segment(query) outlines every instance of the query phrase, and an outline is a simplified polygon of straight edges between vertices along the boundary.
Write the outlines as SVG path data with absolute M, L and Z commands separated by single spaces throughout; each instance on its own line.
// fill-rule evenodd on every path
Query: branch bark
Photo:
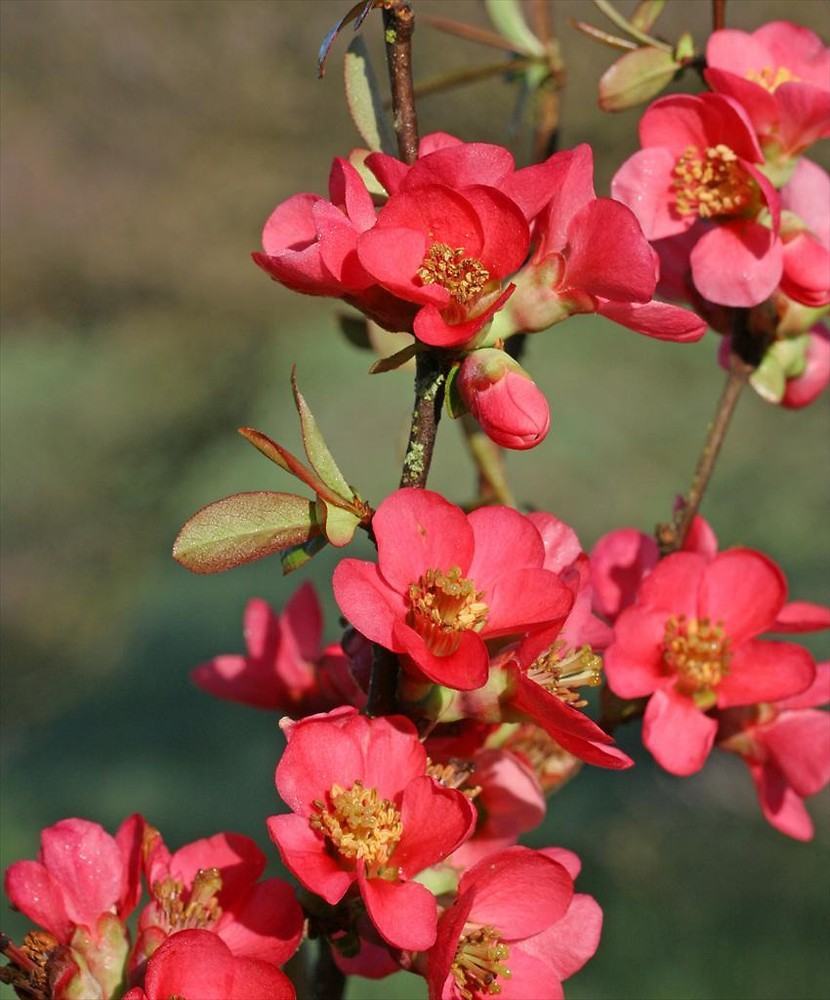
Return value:
M 712 31 L 724 30 L 725 26 L 725 18 L 726 0 L 712 0 Z
M 418 150 L 418 129 L 412 70 L 412 36 L 414 32 L 415 20 L 411 5 L 401 0 L 389 0 L 389 6 L 384 7 L 383 19 L 387 58 L 392 94 L 393 123 L 397 139 L 400 159 L 410 165 L 416 161 Z

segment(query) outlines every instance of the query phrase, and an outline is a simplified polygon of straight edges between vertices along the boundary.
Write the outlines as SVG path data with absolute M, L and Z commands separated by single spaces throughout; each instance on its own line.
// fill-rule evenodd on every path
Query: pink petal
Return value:
M 282 706 L 288 699 L 286 690 L 278 681 L 272 670 L 246 657 L 237 655 L 220 655 L 192 670 L 190 676 L 195 685 L 212 696 L 272 711 Z
M 254 885 L 231 909 L 225 911 L 213 931 L 218 934 L 236 956 L 259 959 L 280 966 L 295 953 L 302 938 L 304 926 L 304 915 L 291 886 L 276 877 Z
M 663 642 L 668 614 L 663 611 L 646 610 L 635 606 L 624 610 L 617 620 L 614 627 L 615 641 L 606 651 L 604 658 L 604 667 L 608 683 L 614 693 L 623 698 L 636 698 L 651 694 L 664 678 L 663 665 Z
M 510 752 L 501 750 L 483 750 L 475 755 L 475 783 L 482 788 L 478 798 L 486 817 L 479 833 L 489 837 L 508 837 L 513 838 L 538 826 L 544 818 L 546 809 L 544 798 L 534 772 Z
M 474 690 L 486 684 L 489 673 L 489 656 L 483 639 L 474 631 L 463 631 L 458 649 L 452 654 L 440 656 L 433 654 L 426 646 L 422 638 L 411 628 L 402 621 L 397 621 L 394 630 L 394 638 L 398 649 L 405 651 L 421 672 L 434 682 L 458 690 Z
M 751 639 L 740 644 L 733 652 L 728 673 L 717 688 L 718 707 L 722 708 L 774 701 L 798 694 L 808 688 L 815 678 L 815 666 L 812 656 L 806 649 L 793 643 Z
M 488 614 L 483 634 L 487 638 L 514 634 L 557 622 L 564 622 L 574 602 L 573 592 L 557 575 L 546 570 L 528 568 L 505 573 L 485 591 L 485 599 L 488 605 Z
M 480 220 L 484 241 L 478 256 L 490 273 L 490 277 L 501 279 L 512 274 L 521 267 L 527 256 L 530 238 L 529 227 L 522 212 L 510 198 L 495 188 L 477 185 L 464 188 L 464 198 L 474 208 Z
M 233 996 L 234 974 L 234 961 L 231 952 L 218 936 L 210 931 L 193 929 L 180 931 L 168 937 L 154 953 L 147 965 L 145 980 L 145 990 L 150 1000 L 166 1000 L 170 997 L 178 996 L 202 1000 L 228 1000 Z
M 679 94 L 661 98 L 652 103 L 641 118 L 639 130 L 642 147 L 657 146 L 669 148 L 676 160 L 691 146 L 701 150 L 724 143 L 741 158 L 753 162 L 763 162 L 763 157 L 750 121 L 745 112 L 738 103 L 719 94 L 707 94 L 698 95 Z
M 264 659 L 273 662 L 279 644 L 280 636 L 279 621 L 267 601 L 261 598 L 252 598 L 246 605 L 243 620 L 243 633 L 249 655 L 253 658 Z
M 696 553 L 679 552 L 670 555 L 661 560 L 643 583 L 637 598 L 638 605 L 656 610 L 665 611 L 667 615 L 685 615 L 690 618 L 698 616 L 698 595 L 708 562 L 706 558 Z
M 529 848 L 516 846 L 481 861 L 463 874 L 458 887 L 459 896 L 474 888 L 475 896 L 469 918 L 473 923 L 496 926 L 505 940 L 520 940 L 540 932 L 563 917 L 573 897 L 573 881 L 562 865 Z
M 448 995 L 445 989 L 457 948 L 475 898 L 475 892 L 471 891 L 464 894 L 458 894 L 452 905 L 447 908 L 441 916 L 437 929 L 437 939 L 434 947 L 429 950 L 426 957 L 426 976 L 429 992 L 429 1000 L 446 1000 Z M 455 991 L 451 985 L 450 999 L 454 1000 Z
M 806 232 L 802 232 L 784 243 L 784 272 L 781 284 L 782 292 L 802 304 L 817 308 L 830 302 L 830 254 L 815 237 Z
M 403 185 L 405 192 L 431 185 L 443 185 L 456 189 L 482 184 L 498 188 L 514 170 L 513 156 L 502 146 L 483 143 L 460 143 L 456 145 L 447 145 L 419 158 L 409 171 Z
M 672 341 L 680 343 L 696 342 L 703 336 L 707 328 L 705 321 L 689 310 L 661 302 L 653 301 L 644 304 L 636 303 L 612 302 L 599 298 L 596 312 L 628 328 L 656 339 Z
M 545 558 L 544 543 L 534 523 L 514 509 L 502 506 L 486 506 L 473 511 L 467 518 L 474 538 L 474 554 L 468 573 L 479 589 L 487 589 L 502 575 L 508 558 L 512 566 L 542 568 Z
M 682 545 L 683 551 L 696 552 L 709 558 L 713 558 L 718 553 L 718 541 L 713 529 L 702 516 L 696 515 L 693 519 Z
M 559 847 L 540 848 L 540 853 L 556 861 L 564 867 L 574 881 L 576 880 L 580 873 L 582 868 L 581 860 L 576 853 L 565 848 Z M 577 897 L 578 896 L 574 896 L 574 901 Z
M 394 882 L 379 878 L 366 878 L 362 863 L 358 869 L 358 883 L 369 917 L 383 939 L 394 947 L 414 951 L 425 951 L 435 943 L 437 927 L 437 906 L 435 898 L 429 890 L 417 882 Z
M 573 529 L 563 521 L 548 513 L 539 511 L 527 514 L 525 518 L 532 523 L 542 538 L 545 555 L 542 568 L 558 573 L 573 563 L 582 552 L 578 537 Z
M 439 132 L 430 133 L 420 138 L 418 149 L 418 158 L 423 158 L 434 152 L 447 147 L 462 145 L 462 140 L 448 133 L 437 131 Z
M 170 874 L 188 887 L 200 869 L 214 867 L 219 869 L 222 877 L 222 889 L 218 897 L 221 907 L 227 908 L 253 885 L 264 871 L 266 863 L 266 857 L 253 840 L 246 836 L 234 833 L 220 833 L 208 838 L 201 839 L 184 846 L 173 854 L 170 860 Z
M 610 199 L 598 198 L 585 205 L 573 219 L 569 232 L 569 245 L 566 252 L 566 269 L 562 282 L 565 287 L 624 302 L 647 302 L 652 298 L 657 280 L 654 254 L 633 212 L 628 207 Z
M 339 294 L 344 295 L 348 292 L 360 292 L 375 284 L 375 280 L 361 264 L 357 252 L 359 232 L 339 209 L 325 202 L 314 205 L 313 212 L 315 224 L 317 228 L 320 258 L 323 266 L 335 279 L 339 287 Z
M 281 797 L 294 812 L 307 817 L 312 813 L 314 800 L 324 800 L 331 787 L 336 784 L 349 789 L 356 780 L 364 780 L 365 752 L 362 739 L 365 720 L 356 726 L 351 725 L 351 717 L 340 727 L 322 717 L 299 723 L 294 728 L 287 746 L 276 768 L 276 786 Z
M 737 644 L 771 628 L 785 601 L 787 592 L 786 580 L 780 568 L 771 560 L 759 552 L 743 548 L 733 548 L 720 553 L 706 567 L 700 589 L 699 614 L 709 618 L 714 622 L 721 622 L 732 643 Z
M 4 888 L 10 904 L 23 913 L 36 925 L 50 932 L 62 943 L 68 943 L 74 929 L 74 921 L 67 916 L 62 887 L 39 861 L 23 860 L 14 863 L 6 870 Z
M 738 102 L 744 109 L 757 130 L 766 131 L 771 129 L 778 120 L 778 106 L 774 95 L 759 84 L 744 77 L 720 68 L 710 66 L 704 73 L 705 80 L 713 90 Z
M 561 197 L 564 182 L 571 172 L 575 160 L 580 163 L 583 183 L 587 176 L 586 200 L 594 196 L 591 180 L 593 169 L 590 147 L 584 144 L 573 149 L 552 154 L 546 161 L 515 171 L 499 188 L 520 207 L 528 221 L 533 220 L 557 194 Z M 563 202 L 559 201 L 556 213 L 561 217 L 565 214 Z M 569 219 L 563 219 L 566 227 Z
M 801 156 L 798 161 L 790 179 L 780 193 L 782 208 L 793 212 L 804 221 L 809 221 L 810 230 L 817 236 L 823 246 L 830 249 L 830 175 L 819 165 Z
M 801 408 L 814 402 L 825 389 L 830 381 L 830 336 L 819 326 L 812 329 L 809 333 L 809 341 L 806 352 L 806 369 L 800 376 L 788 380 L 781 404 L 788 408 Z
M 364 231 L 372 227 L 376 221 L 376 211 L 369 192 L 355 167 L 345 159 L 338 157 L 333 161 L 329 177 L 329 191 L 331 202 L 341 210 L 355 226 L 358 231 Z
M 783 712 L 770 724 L 763 729 L 762 738 L 763 744 L 772 755 L 783 775 L 799 796 L 806 797 L 816 794 L 830 782 L 830 713 L 816 709 L 803 709 Z
M 533 258 L 538 259 L 563 250 L 568 240 L 568 232 L 572 219 L 581 208 L 596 197 L 593 184 L 593 157 L 591 148 L 586 144 L 554 154 L 546 163 L 549 169 L 549 203 L 536 222 L 540 243 Z M 507 193 L 511 194 L 509 181 Z
M 732 29 L 721 29 L 713 33 L 709 38 L 706 48 L 706 61 L 708 66 L 727 70 L 732 73 L 745 77 L 751 71 L 759 71 L 771 65 L 770 51 L 758 35 Z
M 705 715 L 697 708 L 692 700 L 670 689 L 656 691 L 649 700 L 643 720 L 643 742 L 663 768 L 675 775 L 686 776 L 699 771 L 703 766 L 711 750 L 717 730 L 717 721 Z
M 366 157 L 365 163 L 386 191 L 391 195 L 398 192 L 409 170 L 408 166 L 395 157 L 379 152 L 375 152 Z
M 426 752 L 419 738 L 414 724 L 403 716 L 387 716 L 368 720 L 357 715 L 346 727 L 349 733 L 355 737 L 362 747 L 364 758 L 363 781 L 366 786 L 375 788 L 384 799 L 397 799 L 402 791 L 414 780 L 424 775 L 427 762 Z
M 51 876 L 61 887 L 67 915 L 73 922 L 94 930 L 99 916 L 113 907 L 120 897 L 124 880 L 124 863 L 121 852 L 114 838 L 98 824 L 84 819 L 64 819 L 41 832 L 41 860 Z
M 322 609 L 312 582 L 306 582 L 300 586 L 287 602 L 282 611 L 281 619 L 283 627 L 293 635 L 299 654 L 308 661 L 314 661 L 320 654 L 323 630 Z
M 402 596 L 385 582 L 375 564 L 355 559 L 342 559 L 336 567 L 332 579 L 332 587 L 336 601 L 341 611 L 354 627 L 368 639 L 390 649 L 399 650 L 400 646 L 396 644 L 393 635 L 394 623 L 406 615 L 406 605 Z
M 611 190 L 613 198 L 627 206 L 636 216 L 646 237 L 653 240 L 684 233 L 692 224 L 691 217 L 680 217 L 673 209 L 672 187 L 673 171 L 678 155 L 663 146 L 650 146 L 635 153 L 624 162 L 612 179 Z
M 416 277 L 428 249 L 428 242 L 424 232 L 414 227 L 376 227 L 358 237 L 357 254 L 362 267 L 382 285 L 391 292 L 413 302 L 420 303 L 434 303 L 440 307 L 446 306 L 450 300 L 448 291 L 438 284 L 422 285 Z
M 528 954 L 522 941 L 520 945 L 511 945 L 509 958 L 507 962 L 511 972 L 511 978 L 499 977 L 497 981 L 500 987 L 499 996 L 504 1000 L 526 1000 L 531 997 L 547 1000 L 563 1000 L 564 996 L 561 983 L 558 979 L 551 964 L 543 958 Z
M 791 22 L 779 20 L 768 22 L 753 33 L 753 38 L 762 44 L 773 57 L 773 63 L 790 68 L 800 78 L 814 83 L 827 89 L 830 85 L 830 53 L 819 35 L 807 28 Z
M 783 272 L 783 245 L 769 229 L 752 220 L 736 220 L 711 229 L 700 238 L 691 253 L 690 260 L 695 287 L 705 298 L 717 304 L 739 307 L 753 306 L 767 299 L 777 287 Z
M 117 910 L 119 919 L 126 920 L 135 908 L 141 896 L 142 846 L 146 822 L 140 814 L 136 813 L 124 820 L 116 832 L 115 839 L 122 857 L 123 879 Z
M 392 196 L 379 214 L 378 226 L 385 228 L 401 228 L 419 232 L 424 236 L 427 250 L 433 243 L 442 243 L 454 248 L 463 248 L 466 256 L 479 257 L 484 241 L 481 223 L 475 209 L 466 198 L 453 187 L 431 183 L 413 190 L 410 182 L 417 165 L 409 172 L 400 193 Z M 479 178 L 472 183 L 481 183 L 483 178 Z
M 830 662 L 816 663 L 816 673 L 814 681 L 803 691 L 798 694 L 779 701 L 776 705 L 777 709 L 782 710 L 808 708 L 830 704 Z
M 515 284 L 510 284 L 499 293 L 495 293 L 488 299 L 475 304 L 478 309 L 486 301 L 486 306 L 474 314 L 472 318 L 458 322 L 448 322 L 436 305 L 426 305 L 417 313 L 413 325 L 413 331 L 417 339 L 426 344 L 443 347 L 455 347 L 465 344 L 485 327 L 494 314 L 503 307 L 516 289 Z
M 250 958 L 236 958 L 233 964 L 233 986 L 227 1000 L 295 1000 L 296 993 L 292 982 L 284 973 L 269 962 Z
M 818 140 L 830 136 L 830 93 L 808 83 L 792 82 L 783 84 L 777 89 L 775 95 L 777 99 L 780 115 L 780 131 L 783 148 L 791 155 L 795 155 Z
M 811 632 L 830 628 L 830 608 L 826 606 L 804 601 L 795 601 L 785 603 L 779 612 L 771 630 L 776 632 L 791 633 Z
M 383 501 L 374 516 L 372 524 L 377 539 L 379 568 L 385 581 L 393 588 L 403 593 L 428 569 L 448 570 L 456 566 L 465 577 L 473 557 L 474 542 L 472 530 L 463 511 L 436 493 L 428 490 L 409 488 L 398 490 Z
M 653 537 L 632 528 L 614 530 L 601 537 L 590 553 L 591 581 L 595 606 L 600 613 L 612 620 L 625 608 L 633 603 L 643 577 L 657 564 L 659 557 L 658 547 Z
M 410 782 L 404 791 L 400 806 L 403 831 L 401 839 L 390 861 L 401 870 L 406 878 L 412 878 L 425 869 L 449 856 L 472 832 L 476 824 L 477 814 L 470 801 L 463 793 L 440 785 L 426 774 Z
M 596 952 L 600 941 L 603 919 L 602 909 L 593 897 L 577 892 L 563 918 L 540 933 L 522 942 L 520 950 L 536 957 L 552 966 L 560 980 L 565 980 L 579 971 Z
M 802 800 L 787 782 L 783 775 L 771 760 L 764 765 L 751 763 L 749 766 L 764 817 L 774 828 L 785 835 L 801 841 L 811 841 L 814 834 L 813 823 Z
M 341 900 L 355 879 L 354 874 L 340 868 L 336 860 L 327 853 L 323 839 L 313 832 L 305 818 L 292 814 L 269 817 L 267 823 L 269 834 L 277 847 L 284 864 L 305 888 L 319 895 L 332 906 Z

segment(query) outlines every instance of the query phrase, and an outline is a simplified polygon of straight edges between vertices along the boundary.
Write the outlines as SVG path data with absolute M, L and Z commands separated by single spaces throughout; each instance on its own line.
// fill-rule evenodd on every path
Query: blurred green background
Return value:
M 315 80 L 316 47 L 349 0 L 154 0 L 3 0 L 2 15 L 3 310 L 2 379 L 3 640 L 2 863 L 36 854 L 38 829 L 71 814 L 96 819 L 111 829 L 134 809 L 144 813 L 174 846 L 228 828 L 248 833 L 271 854 L 262 819 L 278 808 L 272 775 L 280 744 L 274 718 L 210 699 L 189 685 L 188 669 L 216 653 L 241 650 L 241 609 L 253 594 L 280 606 L 305 575 L 314 578 L 328 610 L 329 637 L 339 632 L 328 580 L 336 558 L 329 550 L 296 578 L 283 579 L 275 559 L 212 578 L 191 577 L 168 557 L 175 530 L 201 504 L 239 489 L 292 488 L 288 480 L 234 434 L 236 426 L 253 423 L 292 448 L 300 447 L 287 385 L 291 363 L 348 477 L 374 503 L 395 487 L 410 401 L 410 378 L 399 373 L 368 377 L 370 356 L 346 345 L 336 330 L 336 303 L 293 295 L 269 281 L 247 258 L 273 205 L 299 190 L 324 192 L 330 159 L 359 144 L 345 110 L 340 75 L 344 42 L 336 43 L 325 81 Z M 819 833 L 809 846 L 790 842 L 763 824 L 745 769 L 736 758 L 716 755 L 701 775 L 681 781 L 659 771 L 637 747 L 637 726 L 619 734 L 640 765 L 623 775 L 588 769 L 552 801 L 547 823 L 526 842 L 570 846 L 584 859 L 580 888 L 595 894 L 605 910 L 605 933 L 597 958 L 567 985 L 569 998 L 687 1000 L 752 997 L 810 1000 L 828 995 L 830 964 L 826 944 L 830 810 L 826 794 L 811 802 Z M 509 474 L 519 496 L 572 522 L 586 546 L 614 526 L 653 527 L 687 483 L 721 384 L 712 334 L 691 348 L 662 344 L 588 317 L 531 339 L 526 362 L 551 401 L 554 428 L 535 452 L 509 456 Z M 828 407 L 825 400 L 800 413 L 779 411 L 746 394 L 704 508 L 724 544 L 761 546 L 785 567 L 795 597 L 830 601 L 826 564 Z M 595 108 L 595 80 L 614 57 L 567 26 L 570 16 L 602 23 L 591 3 L 555 1 L 556 20 L 570 74 L 562 118 L 562 145 L 591 141 L 598 157 L 598 192 L 636 144 L 637 111 L 606 118 Z M 449 130 L 465 138 L 507 143 L 515 91 L 493 81 L 421 102 L 421 131 Z M 824 0 L 729 0 L 729 25 L 750 28 L 781 15 L 820 30 L 830 11 Z M 421 25 L 414 41 L 418 78 L 494 57 Z M 431 485 L 458 500 L 469 498 L 473 483 L 456 426 L 443 424 Z M 708 31 L 709 3 L 672 3 L 661 27 L 669 38 L 689 27 L 701 43 Z M 424 997 L 423 982 L 404 974 L 381 983 L 351 982 L 351 999 Z M 418 0 L 416 9 L 486 24 L 477 0 Z M 378 61 L 380 31 L 375 14 L 363 30 Z M 3 929 L 19 936 L 27 922 L 5 909 Z

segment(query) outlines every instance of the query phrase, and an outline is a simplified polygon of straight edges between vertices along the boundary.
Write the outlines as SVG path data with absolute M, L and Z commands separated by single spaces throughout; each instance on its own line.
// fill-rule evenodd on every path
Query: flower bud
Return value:
M 472 352 L 465 357 L 458 374 L 457 386 L 464 403 L 489 437 L 501 447 L 523 450 L 534 447 L 544 439 L 550 426 L 550 415 L 547 400 L 530 377 L 519 364 L 503 351 L 488 348 Z

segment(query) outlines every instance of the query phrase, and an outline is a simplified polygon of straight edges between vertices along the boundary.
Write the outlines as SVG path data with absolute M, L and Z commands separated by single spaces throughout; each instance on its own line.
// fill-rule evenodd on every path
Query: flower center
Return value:
M 501 985 L 496 981 L 500 977 L 507 979 L 511 977 L 511 971 L 503 964 L 509 957 L 509 949 L 500 938 L 496 929 L 491 926 L 484 926 L 461 936 L 451 968 L 451 972 L 458 992 L 464 1000 L 471 1000 L 480 995 L 492 996 L 501 993 Z
M 46 1000 L 52 995 L 47 968 L 50 959 L 61 946 L 55 937 L 48 932 L 36 930 L 26 934 L 20 947 L 15 946 L 11 940 L 0 933 L 0 951 L 9 961 L 8 965 L 0 967 L 0 982 L 11 985 L 18 996 L 38 1000 Z
M 433 654 L 441 656 L 452 654 L 459 648 L 463 632 L 468 630 L 481 631 L 486 621 L 488 607 L 481 599 L 484 592 L 477 592 L 473 581 L 462 577 L 459 567 L 452 567 L 445 572 L 437 569 L 429 569 L 414 583 L 410 585 L 408 595 L 410 607 L 406 621 L 424 640 L 428 648 Z
M 431 245 L 416 275 L 424 285 L 438 284 L 447 290 L 457 303 L 466 304 L 477 298 L 484 289 L 490 277 L 489 271 L 477 258 L 464 256 L 464 248 L 452 248 L 447 244 L 436 242 Z
M 562 786 L 581 769 L 582 762 L 559 745 L 540 727 L 530 723 L 512 724 L 517 727 L 510 733 L 501 745 L 505 749 L 519 756 L 533 769 L 545 793 L 551 792 Z
M 673 185 L 676 211 L 682 216 L 697 215 L 702 218 L 739 215 L 751 206 L 755 198 L 757 185 L 740 164 L 736 155 L 730 148 L 722 144 L 708 148 L 702 153 L 694 146 L 689 146 L 675 164 Z
M 745 75 L 746 79 L 756 83 L 772 93 L 783 83 L 792 82 L 797 82 L 801 79 L 785 66 L 774 67 L 766 66 L 759 70 L 749 69 Z
M 314 801 L 315 812 L 309 819 L 312 829 L 322 832 L 331 842 L 342 857 L 350 859 L 361 859 L 372 865 L 386 865 L 402 835 L 402 825 L 400 812 L 391 801 L 380 798 L 376 789 L 364 787 L 360 781 L 356 781 L 348 790 L 336 784 L 329 791 L 329 806 L 319 800 Z
M 154 884 L 152 890 L 156 902 L 161 911 L 162 919 L 166 930 L 170 933 L 186 929 L 209 929 L 223 913 L 216 898 L 222 887 L 222 877 L 218 868 L 198 869 L 188 895 L 182 882 L 171 878 L 166 878 Z
M 723 628 L 723 623 L 712 624 L 708 618 L 688 618 L 683 615 L 670 617 L 666 622 L 663 643 L 663 661 L 668 671 L 678 674 L 678 690 L 691 695 L 708 691 L 717 686 L 728 672 L 730 659 L 730 641 Z
M 527 672 L 529 678 L 566 703 L 576 708 L 583 708 L 588 702 L 578 693 L 578 689 L 585 686 L 595 687 L 600 685 L 603 665 L 601 657 L 594 653 L 590 646 L 584 645 L 579 649 L 567 651 L 564 642 L 558 641 L 549 650 L 538 657 L 531 665 Z

